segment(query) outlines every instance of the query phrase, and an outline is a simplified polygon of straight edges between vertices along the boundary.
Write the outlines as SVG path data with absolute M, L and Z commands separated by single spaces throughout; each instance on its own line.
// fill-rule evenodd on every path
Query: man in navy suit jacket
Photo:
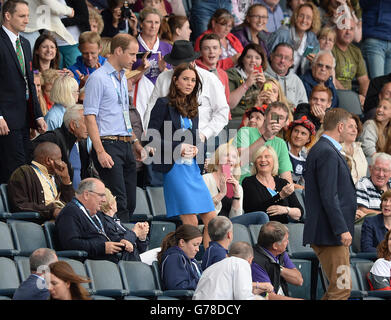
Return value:
M 4 5 L 2 9 L 3 24 L 0 30 L 0 142 L 0 183 L 6 183 L 13 171 L 18 167 L 27 163 L 31 146 L 29 138 L 29 128 L 36 128 L 41 133 L 46 131 L 47 126 L 42 116 L 42 112 L 39 105 L 34 85 L 32 68 L 31 49 L 28 40 L 20 36 L 18 33 L 24 31 L 28 22 L 29 10 L 27 2 L 20 0 L 8 0 Z M 17 54 L 18 49 L 17 40 L 19 40 L 22 53 L 19 60 Z
M 340 143 L 344 141 L 344 137 L 352 131 L 356 130 L 353 125 L 354 121 L 350 113 L 340 108 L 335 108 L 327 111 L 323 121 L 324 133 L 319 140 L 311 149 L 306 161 L 307 167 L 305 174 L 306 187 L 305 206 L 307 214 L 304 227 L 303 244 L 310 244 L 316 254 L 329 281 L 329 287 L 322 299 L 329 300 L 335 299 L 340 300 L 347 299 L 350 295 L 350 273 L 349 250 L 354 232 L 354 222 L 357 204 L 355 188 L 348 165 L 340 152 L 341 148 Z

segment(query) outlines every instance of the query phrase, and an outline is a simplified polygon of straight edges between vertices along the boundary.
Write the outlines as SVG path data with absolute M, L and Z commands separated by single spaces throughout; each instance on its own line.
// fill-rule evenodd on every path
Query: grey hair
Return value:
M 220 241 L 224 239 L 229 231 L 232 230 L 233 226 L 232 223 L 227 217 L 223 216 L 218 216 L 214 218 L 208 223 L 208 233 L 212 241 Z
M 335 68 L 336 64 L 336 60 L 331 51 L 329 50 L 320 50 L 316 55 L 313 60 L 312 63 L 312 65 L 315 65 L 320 57 L 326 54 L 328 54 L 332 57 L 333 63 L 333 68 Z
M 232 257 L 233 256 L 241 258 L 246 260 L 253 257 L 253 255 L 254 255 L 252 246 L 248 243 L 243 241 L 239 241 L 232 244 L 229 249 L 228 256 Z
M 29 260 L 30 264 L 30 269 L 31 273 L 37 272 L 41 266 L 47 266 L 52 263 L 56 261 L 57 261 L 57 256 L 55 251 L 51 249 L 47 248 L 39 248 L 34 251 L 30 256 Z
M 86 191 L 94 191 L 96 187 L 96 179 L 94 178 L 87 178 L 83 180 L 82 180 L 79 185 L 76 191 L 74 192 L 78 195 L 79 195 L 83 194 Z
M 383 152 L 377 152 L 379 153 L 375 153 L 372 157 L 371 165 L 372 167 L 379 158 L 379 160 L 388 161 L 389 163 L 389 167 L 391 171 L 391 155 Z
M 84 109 L 83 105 L 79 104 L 76 104 L 72 106 L 67 108 L 66 107 L 66 111 L 63 117 L 63 120 L 64 124 L 69 131 L 70 127 L 70 124 L 72 120 L 75 121 L 77 126 L 79 125 L 79 121 L 83 115 L 81 117 L 80 112 L 80 111 L 84 111 Z

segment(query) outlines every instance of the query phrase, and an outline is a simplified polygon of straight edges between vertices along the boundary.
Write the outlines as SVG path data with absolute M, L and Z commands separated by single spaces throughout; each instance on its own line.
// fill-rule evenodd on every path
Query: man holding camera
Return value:
M 138 22 L 137 18 L 131 9 L 129 5 L 129 1 L 118 0 L 114 0 L 108 2 L 108 8 L 102 11 L 102 16 L 104 23 L 104 28 L 101 34 L 102 37 L 113 37 L 119 33 L 128 33 L 134 36 L 137 36 L 138 32 L 137 28 Z

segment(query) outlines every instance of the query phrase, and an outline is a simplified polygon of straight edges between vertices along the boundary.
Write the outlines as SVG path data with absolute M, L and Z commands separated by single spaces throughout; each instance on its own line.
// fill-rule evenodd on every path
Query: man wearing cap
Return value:
M 202 89 L 199 95 L 199 125 L 200 139 L 204 142 L 208 139 L 217 136 L 220 132 L 228 123 L 229 108 L 225 94 L 224 87 L 218 78 L 212 73 L 195 65 L 194 61 L 200 57 L 200 53 L 194 51 L 193 47 L 190 41 L 183 40 L 179 40 L 174 43 L 171 53 L 164 56 L 165 61 L 175 67 L 184 62 L 188 62 L 192 63 L 201 79 L 202 85 Z M 151 111 L 155 104 L 156 100 L 160 97 L 167 96 L 173 73 L 173 70 L 167 70 L 159 75 L 144 115 L 144 130 L 148 129 L 148 125 Z
M 306 165 L 306 161 L 308 150 L 315 142 L 315 126 L 306 116 L 302 116 L 301 118 L 293 121 L 289 124 L 288 129 L 285 134 L 285 139 L 287 143 L 289 153 L 289 157 L 292 164 L 293 169 L 292 174 L 292 179 L 295 184 L 300 186 L 296 186 L 294 187 L 304 188 L 304 180 L 303 176 L 305 171 Z

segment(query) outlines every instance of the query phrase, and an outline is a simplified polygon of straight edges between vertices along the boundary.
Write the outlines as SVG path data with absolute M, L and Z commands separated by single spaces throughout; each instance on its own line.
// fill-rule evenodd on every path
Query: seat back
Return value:
M 0 257 L 0 295 L 5 296 L 12 297 L 14 293 L 19 286 L 20 282 L 17 269 L 15 264 L 13 260 L 4 257 Z
M 131 221 L 138 221 L 151 219 L 152 217 L 147 198 L 145 190 L 139 187 L 136 187 L 136 205 L 135 209 L 131 218 Z
M 160 247 L 163 239 L 167 234 L 173 231 L 175 231 L 176 227 L 175 223 L 166 221 L 151 221 L 150 237 L 149 245 L 149 249 L 152 249 Z
M 302 221 L 303 220 L 304 222 L 306 215 L 304 199 L 304 196 L 303 189 L 295 189 L 294 191 L 297 198 L 299 202 L 303 209 Z
M 56 239 L 54 233 L 55 227 L 55 223 L 52 221 L 45 221 L 43 225 L 44 234 L 49 248 L 53 249 L 54 250 L 58 250 L 55 248 L 57 248 L 55 240 Z
M 21 282 L 25 281 L 30 275 L 31 274 L 30 265 L 30 261 L 29 257 L 21 256 L 17 256 L 13 258 L 15 259 L 14 260 L 18 270 L 19 277 Z
M 337 90 L 337 94 L 339 102 L 339 107 L 344 109 L 359 116 L 363 114 L 361 107 L 361 105 L 358 93 L 355 92 L 351 90 Z
M 358 253 L 361 252 L 361 235 L 362 225 L 361 223 L 359 224 L 355 224 L 354 227 L 354 232 L 352 244 L 352 250 L 354 253 Z
M 16 247 L 20 252 L 19 254 L 25 256 L 30 256 L 33 251 L 39 248 L 46 248 L 48 247 L 44 233 L 42 227 L 38 224 L 32 222 L 22 221 L 8 221 L 10 226 L 13 239 Z
M 121 297 L 126 295 L 121 277 L 119 271 L 118 266 L 114 263 L 110 261 L 104 260 L 92 260 L 88 259 L 84 262 L 86 268 L 87 274 L 91 281 L 91 286 L 93 291 L 98 295 L 108 296 L 113 297 Z
M 0 212 L 4 211 L 6 212 L 10 212 L 10 207 L 8 199 L 7 184 L 4 184 L 4 183 L 0 185 Z
M 294 258 L 301 258 L 299 255 L 303 253 L 307 253 L 315 255 L 311 247 L 307 245 L 305 247 L 303 244 L 303 236 L 304 224 L 300 223 L 289 223 L 286 225 L 289 231 L 289 242 L 287 248 L 289 255 Z
M 85 266 L 83 263 L 77 260 L 64 257 L 58 257 L 59 260 L 67 262 L 72 268 L 73 269 L 75 273 L 84 278 L 88 278 L 88 277 Z M 93 289 L 91 287 L 91 283 L 81 283 L 81 284 L 85 289 L 89 290 Z
M 253 245 L 257 244 L 258 240 L 259 233 L 262 226 L 262 224 L 259 224 L 255 225 L 249 225 L 248 228 L 252 241 Z
M 369 261 L 356 261 L 355 263 L 355 267 L 359 284 L 361 290 L 368 291 L 370 290 L 367 278 L 367 275 L 372 267 L 374 263 L 375 262 Z
M 251 237 L 249 231 L 247 227 L 241 224 L 233 223 L 233 239 L 232 243 L 243 241 L 248 243 L 251 245 L 253 245 Z
M 306 300 L 310 300 L 311 298 L 311 261 L 302 259 L 291 259 L 291 260 L 302 275 L 303 279 L 303 285 L 301 286 L 296 286 L 289 283 L 288 284 L 288 288 L 289 296 L 296 298 L 301 298 Z
M 146 189 L 146 194 L 149 201 L 152 215 L 155 216 L 161 215 L 165 216 L 166 214 L 166 209 L 164 197 L 163 187 L 151 187 L 147 186 Z
M 16 255 L 17 251 L 13 242 L 11 232 L 7 223 L 3 222 L 0 221 L 0 256 L 11 256 Z
M 140 261 L 120 261 L 118 265 L 119 267 L 120 273 L 125 285 L 125 289 L 129 291 L 130 294 L 134 294 L 135 291 L 145 290 L 159 290 L 151 266 Z

